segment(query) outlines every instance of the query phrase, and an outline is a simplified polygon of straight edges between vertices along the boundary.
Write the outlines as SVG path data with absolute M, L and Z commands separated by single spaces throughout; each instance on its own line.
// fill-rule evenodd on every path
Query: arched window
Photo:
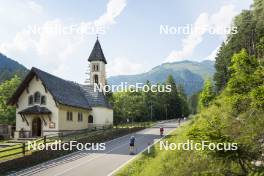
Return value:
M 94 75 L 94 83 L 98 84 L 98 75 Z
M 28 98 L 28 105 L 32 105 L 33 103 L 33 96 L 31 94 Z
M 46 103 L 46 96 L 41 96 L 41 104 L 45 105 Z
M 40 103 L 40 93 L 39 92 L 35 92 L 34 95 L 34 102 L 36 103 Z
M 88 123 L 93 123 L 93 117 L 94 116 L 90 115 L 88 117 Z

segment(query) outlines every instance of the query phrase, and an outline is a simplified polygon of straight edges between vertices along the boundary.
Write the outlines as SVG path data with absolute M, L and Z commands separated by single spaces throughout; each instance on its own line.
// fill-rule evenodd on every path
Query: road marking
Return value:
M 85 162 L 81 163 L 77 165 L 75 165 L 75 166 L 63 171 L 63 172 L 56 174 L 53 176 L 58 176 L 62 175 L 67 172 L 78 167 L 87 163 L 95 159 L 100 158 L 107 155 L 109 153 L 121 147 L 122 146 L 127 145 L 129 144 L 125 143 L 121 145 L 119 145 L 119 146 L 114 148 L 100 156 L 94 157 L 90 159 Z M 140 139 L 146 137 L 144 136 L 139 138 L 137 139 Z
M 53 162 L 60 162 L 57 160 L 66 160 L 72 157 L 76 156 L 83 151 L 75 151 L 77 152 L 70 153 L 61 157 L 59 157 L 49 161 L 47 161 L 47 166 L 42 166 L 46 163 L 41 163 L 39 164 L 28 168 L 14 173 L 11 173 L 10 176 L 15 175 L 24 175 L 35 174 L 36 170 L 40 170 L 44 171 L 48 169 L 50 169 L 46 167 L 55 163 L 51 163 Z M 118 140 L 117 142 L 121 141 L 123 137 L 124 138 L 127 137 L 132 134 L 132 133 L 129 133 L 129 134 L 122 136 L 119 137 L 105 142 L 106 144 Z M 147 130 L 153 128 L 151 127 L 152 128 L 147 128 L 133 133 L 138 134 L 143 132 Z M 87 156 L 88 156 L 94 153 L 88 153 Z M 63 164 L 63 161 L 62 162 Z
M 60 163 L 60 162 L 64 163 L 60 166 L 64 166 L 62 165 L 65 164 L 63 160 L 66 160 L 72 157 L 78 156 L 79 153 L 83 151 L 77 151 L 61 157 L 57 158 L 52 161 L 53 160 L 48 161 L 46 167 L 45 165 L 44 167 L 45 163 L 42 163 L 24 170 L 12 174 L 18 175 L 16 174 L 26 175 L 35 174 L 39 172 L 44 172 L 53 167 L 47 168 L 51 165 L 54 165 L 53 161 Z M 123 143 L 125 144 L 120 145 L 117 147 L 115 147 L 105 153 L 95 153 L 100 155 L 94 157 L 90 156 L 94 153 L 88 153 L 87 156 L 85 156 L 79 159 L 81 159 L 86 157 L 93 157 L 88 160 L 64 171 L 60 173 L 56 174 L 56 176 L 62 175 L 62 174 L 67 172 L 78 167 L 87 163 L 95 159 L 100 158 L 105 156 L 109 153 L 125 145 L 127 145 L 127 143 Z M 137 132 L 134 132 L 120 137 L 104 142 L 110 145 L 110 147 L 116 143 L 120 142 L 125 138 L 134 133 L 135 134 L 144 134 L 154 129 L 159 123 L 158 123 L 153 126 Z M 152 145 L 148 146 L 150 151 L 150 147 L 152 146 L 162 139 L 161 137 L 160 139 L 152 144 Z M 143 151 L 139 152 L 136 156 L 139 154 L 140 154 L 145 151 L 146 151 L 147 148 L 144 148 Z M 119 170 L 119 168 L 110 173 L 111 175 L 115 171 Z M 143 136 L 139 138 L 138 138 L 139 140 L 147 136 Z M 132 157 L 132 158 L 127 161 L 131 161 L 134 157 Z M 166 135 L 166 136 L 172 132 L 173 130 Z M 122 167 L 124 165 L 123 163 Z
M 130 159 L 121 165 L 116 169 L 112 171 L 112 172 L 107 175 L 108 176 L 113 176 L 113 174 L 119 170 L 133 160 L 138 156 L 144 152 L 149 148 L 156 144 L 156 143 L 160 141 L 168 135 L 172 133 L 174 130 L 172 130 L 167 134 L 165 135 L 161 138 L 155 142 L 150 145 L 146 148 Z M 178 127 L 179 126 L 175 127 L 178 128 Z

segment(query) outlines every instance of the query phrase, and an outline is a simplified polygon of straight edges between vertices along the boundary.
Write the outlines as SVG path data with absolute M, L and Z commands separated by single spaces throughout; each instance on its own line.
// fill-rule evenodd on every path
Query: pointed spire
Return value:
M 103 61 L 106 65 L 107 63 L 101 47 L 100 43 L 98 39 L 98 35 L 97 34 L 97 38 L 92 51 L 88 59 L 89 62 L 94 61 Z

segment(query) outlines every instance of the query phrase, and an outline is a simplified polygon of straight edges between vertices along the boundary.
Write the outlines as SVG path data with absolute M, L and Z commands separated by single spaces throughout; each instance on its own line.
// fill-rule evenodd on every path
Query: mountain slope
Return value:
M 108 84 L 113 85 L 118 85 L 122 82 L 127 82 L 128 84 L 145 83 L 148 79 L 152 83 L 164 83 L 169 74 L 173 75 L 173 76 L 177 84 L 182 84 L 187 94 L 189 95 L 200 90 L 202 88 L 204 80 L 208 78 L 212 77 L 215 71 L 214 66 L 214 62 L 208 60 L 200 62 L 188 61 L 183 61 L 171 63 L 165 63 L 161 65 L 155 67 L 149 71 L 145 73 L 134 75 L 125 75 L 113 76 L 108 78 Z
M 15 74 L 21 77 L 24 77 L 28 70 L 24 66 L 13 60 L 0 53 L 0 83 L 13 77 Z

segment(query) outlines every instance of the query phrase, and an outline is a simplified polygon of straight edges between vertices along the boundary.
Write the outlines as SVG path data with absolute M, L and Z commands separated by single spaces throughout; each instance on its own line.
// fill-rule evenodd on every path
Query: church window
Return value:
M 94 83 L 98 84 L 99 83 L 98 79 L 98 75 L 94 75 Z
M 78 119 L 79 123 L 81 121 L 83 121 L 83 114 L 80 112 L 78 112 Z
M 71 112 L 67 112 L 67 120 L 69 121 L 73 121 L 73 113 Z
M 35 92 L 34 95 L 34 102 L 36 103 L 40 103 L 40 93 L 39 92 Z
M 31 94 L 28 98 L 28 105 L 32 105 L 33 103 L 33 96 Z
M 98 72 L 99 70 L 99 64 L 93 64 L 92 67 L 92 71 L 94 71 Z
M 46 96 L 41 96 L 41 104 L 44 105 L 46 104 Z

